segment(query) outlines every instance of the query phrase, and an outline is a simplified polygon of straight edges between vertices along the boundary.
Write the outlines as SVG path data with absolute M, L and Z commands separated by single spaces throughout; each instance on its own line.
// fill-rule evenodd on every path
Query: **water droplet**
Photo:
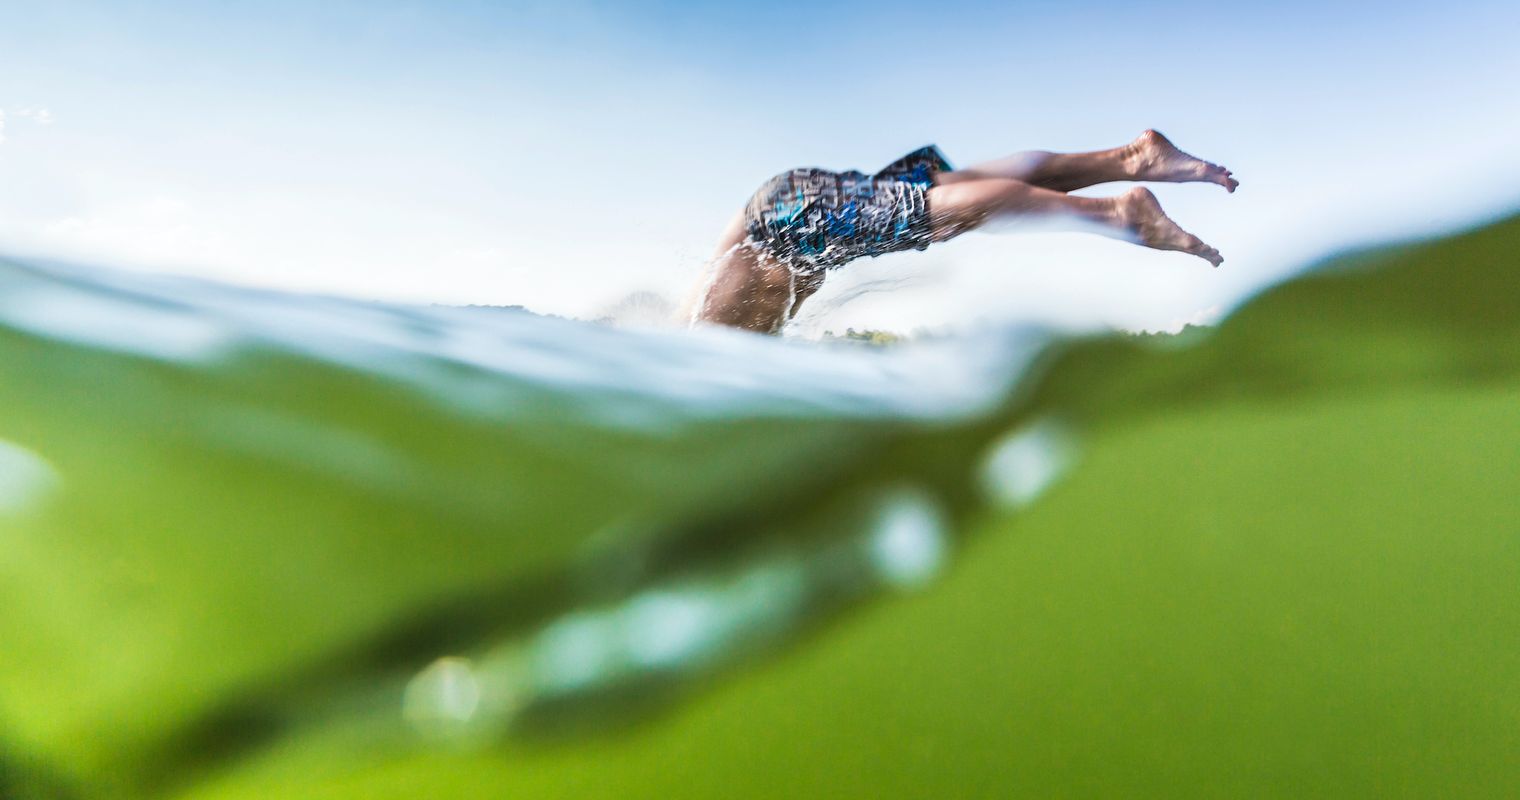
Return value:
M 995 443 L 983 464 L 981 474 L 983 489 L 993 501 L 1007 508 L 1020 509 L 1027 507 L 1063 474 L 1073 460 L 1076 448 L 1072 436 L 1063 426 L 1050 420 L 1039 420 L 1016 431 Z
M 946 556 L 945 522 L 937 504 L 927 494 L 912 490 L 902 490 L 889 497 L 880 510 L 877 522 L 868 544 L 868 556 L 878 575 L 888 583 L 899 588 L 916 588 L 929 582 L 942 568 Z

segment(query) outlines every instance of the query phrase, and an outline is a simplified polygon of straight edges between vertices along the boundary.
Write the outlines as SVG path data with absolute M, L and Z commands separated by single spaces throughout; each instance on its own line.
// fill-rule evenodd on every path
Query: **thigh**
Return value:
M 930 222 L 931 241 L 942 242 L 974 229 L 987 220 L 1006 200 L 1009 194 L 1029 186 L 1016 180 L 995 178 L 978 179 L 941 182 L 931 187 L 926 193 L 927 212 Z

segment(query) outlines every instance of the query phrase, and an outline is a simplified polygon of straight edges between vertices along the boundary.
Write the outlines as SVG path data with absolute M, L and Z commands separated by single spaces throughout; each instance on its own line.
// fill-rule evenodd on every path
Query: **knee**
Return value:
M 930 236 L 933 243 L 946 241 L 976 228 L 988 217 L 1000 199 L 997 193 L 990 190 L 991 184 L 1002 182 L 987 180 L 932 187 L 927 196 L 927 209 L 930 225 Z

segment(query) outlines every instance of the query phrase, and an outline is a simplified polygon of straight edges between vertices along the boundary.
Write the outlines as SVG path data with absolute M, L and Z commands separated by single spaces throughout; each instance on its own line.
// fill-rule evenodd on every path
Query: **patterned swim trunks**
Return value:
M 855 258 L 928 247 L 931 231 L 925 194 L 932 185 L 934 173 L 953 169 L 939 149 L 931 144 L 896 160 L 872 176 L 857 171 L 837 172 L 816 168 L 797 168 L 771 178 L 751 197 L 744 216 L 749 239 L 795 270 L 807 272 L 836 268 Z

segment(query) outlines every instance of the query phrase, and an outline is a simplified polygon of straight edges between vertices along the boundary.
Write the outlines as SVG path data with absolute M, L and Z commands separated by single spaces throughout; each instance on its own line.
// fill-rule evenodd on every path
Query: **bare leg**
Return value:
M 1064 192 L 1113 181 L 1213 182 L 1233 192 L 1239 184 L 1227 169 L 1184 153 L 1158 132 L 1149 129 L 1127 145 L 1109 150 L 1071 154 L 1031 151 L 935 176 L 935 185 L 927 193 L 934 241 L 944 241 L 997 219 L 1022 218 L 1078 221 L 1097 226 L 1100 232 L 1156 249 L 1179 251 L 1199 256 L 1217 267 L 1223 261 L 1218 252 L 1168 219 L 1151 192 L 1140 187 L 1114 198 L 1075 197 Z M 825 273 L 799 275 L 758 248 L 745 244 L 742 214 L 735 217 L 721 237 L 708 283 L 698 296 L 693 321 L 713 323 L 774 334 L 823 283 Z
M 1116 197 L 1097 198 L 1075 196 L 1008 179 L 960 180 L 932 187 L 927 194 L 933 241 L 944 241 L 994 221 L 1012 219 L 1069 220 L 1095 227 L 1107 235 L 1162 250 L 1180 251 L 1199 256 L 1217 267 L 1223 260 L 1218 252 L 1168 219 L 1150 190 L 1138 187 Z M 825 273 L 798 274 L 754 245 L 737 241 L 714 260 L 710 282 L 698 298 L 693 322 L 712 323 L 764 333 L 778 333 L 783 325 L 822 284 Z
M 1103 183 L 1121 181 L 1184 182 L 1213 182 L 1233 192 L 1238 185 L 1231 172 L 1223 167 L 1196 158 L 1175 147 L 1165 136 L 1154 130 L 1147 130 L 1129 144 L 1108 150 L 1071 154 L 1031 151 L 973 165 L 969 168 L 939 175 L 938 182 L 943 184 L 999 178 L 1016 180 L 1042 188 L 1065 192 Z
M 1057 221 L 1070 220 L 1097 226 L 1100 233 L 1141 244 L 1154 249 L 1179 251 L 1196 255 L 1217 266 L 1223 261 L 1218 251 L 1182 229 L 1166 216 L 1152 193 L 1140 186 L 1118 197 L 1104 198 L 1078 197 L 1013 180 L 993 178 L 980 180 L 967 180 L 938 185 L 929 190 L 928 203 L 934 241 L 944 241 L 998 219 L 1029 218 Z

